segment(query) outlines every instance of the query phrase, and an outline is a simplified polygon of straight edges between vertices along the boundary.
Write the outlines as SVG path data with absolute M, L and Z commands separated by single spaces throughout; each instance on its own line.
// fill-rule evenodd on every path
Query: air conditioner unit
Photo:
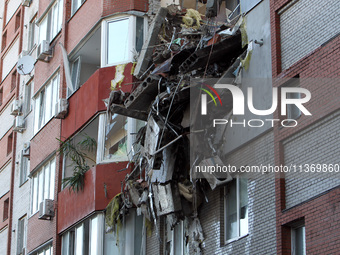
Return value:
M 24 148 L 22 152 L 23 157 L 25 157 L 29 158 L 30 156 L 30 142 L 26 142 L 28 143 L 24 143 Z
M 55 113 L 56 111 L 55 118 L 56 118 L 60 119 L 65 117 L 68 111 L 68 100 L 63 98 L 58 100 L 55 106 Z
M 29 7 L 32 1 L 33 0 L 22 0 L 22 5 L 26 7 Z
M 52 57 L 52 50 L 50 49 L 49 42 L 47 40 L 43 40 L 39 45 L 37 49 L 37 59 L 40 60 L 45 60 L 46 57 Z
M 18 132 L 23 132 L 25 129 L 25 121 L 23 116 L 16 116 L 14 120 L 14 124 L 13 127 L 14 125 L 13 131 Z
M 11 105 L 11 113 L 9 114 L 14 115 L 16 116 L 21 114 L 21 101 L 19 100 L 14 100 Z
M 39 212 L 39 219 L 47 220 L 52 218 L 53 216 L 54 218 L 54 207 L 53 200 L 49 199 L 45 199 L 40 203 Z

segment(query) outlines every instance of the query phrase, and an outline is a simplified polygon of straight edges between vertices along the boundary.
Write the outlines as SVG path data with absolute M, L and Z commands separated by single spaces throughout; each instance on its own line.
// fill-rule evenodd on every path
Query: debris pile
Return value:
M 193 9 L 180 10 L 178 6 L 171 5 L 167 8 L 161 8 L 151 24 L 148 37 L 144 45 L 135 68 L 134 74 L 141 82 L 129 93 L 125 93 L 120 90 L 112 91 L 108 100 L 108 114 L 119 114 L 146 121 L 146 126 L 140 129 L 137 136 L 137 141 L 141 148 L 133 157 L 134 168 L 132 172 L 127 175 L 122 189 L 121 210 L 121 216 L 125 213 L 127 208 L 136 207 L 139 215 L 143 214 L 147 220 L 154 223 L 155 231 L 161 241 L 157 227 L 158 217 L 165 216 L 167 223 L 173 228 L 180 220 L 186 220 L 187 224 L 186 233 L 192 250 L 196 254 L 201 254 L 201 248 L 204 240 L 203 233 L 198 216 L 198 209 L 203 200 L 207 200 L 204 194 L 207 189 L 214 189 L 232 179 L 231 175 L 224 180 L 220 180 L 218 176 L 214 179 L 195 179 L 191 173 L 189 144 L 190 122 L 188 112 L 190 105 L 190 79 L 195 78 L 233 78 L 236 84 L 242 68 L 248 55 L 246 36 L 243 28 L 244 24 L 241 14 L 229 21 L 226 14 L 228 11 L 222 4 L 219 13 L 213 4 L 209 9 L 207 3 L 207 11 L 210 15 L 205 16 Z M 220 160 L 212 143 L 208 141 L 210 149 L 214 151 L 215 158 L 206 158 L 202 152 L 201 164 L 207 164 L 211 161 Z M 206 135 L 202 135 L 202 139 L 209 139 Z M 116 207 L 118 201 L 114 200 Z

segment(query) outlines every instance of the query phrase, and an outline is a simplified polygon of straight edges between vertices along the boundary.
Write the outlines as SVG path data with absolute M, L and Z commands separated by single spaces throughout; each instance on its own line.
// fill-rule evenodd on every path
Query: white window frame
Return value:
M 77 229 L 82 229 L 82 236 L 78 240 L 82 240 L 81 243 L 78 243 L 78 248 L 81 244 L 81 250 L 84 251 L 84 247 L 87 246 L 89 255 L 103 254 L 104 232 L 104 216 L 101 212 L 85 220 L 69 229 L 67 232 L 63 233 L 61 238 L 62 242 L 61 255 L 73 255 L 78 254 L 76 251 L 77 247 L 77 233 Z M 89 226 L 88 229 L 88 244 L 85 244 L 86 239 L 84 238 L 86 233 L 85 232 L 86 230 L 85 225 L 85 221 L 88 221 Z M 96 242 L 96 246 L 91 253 L 91 248 L 93 249 L 93 242 Z M 94 230 L 93 224 L 94 220 L 97 223 Z M 73 240 L 70 240 L 71 236 L 71 232 L 73 232 Z M 66 250 L 66 253 L 63 251 Z M 67 247 L 65 250 L 65 246 Z
M 31 194 L 31 215 L 33 215 L 39 211 L 39 207 L 41 202 L 46 199 L 50 199 L 54 200 L 55 177 L 56 167 L 56 157 L 52 157 L 54 158 L 49 159 L 44 165 L 39 168 L 39 170 L 34 173 L 32 177 Z M 46 184 L 45 182 L 48 177 L 50 183 Z M 40 184 L 40 181 L 42 181 L 42 184 Z
M 63 4 L 63 0 L 56 0 L 52 2 L 51 2 L 47 9 L 42 16 L 42 17 L 38 19 L 37 23 L 39 27 L 39 36 L 38 43 L 40 44 L 43 40 L 47 40 L 48 42 L 52 42 L 57 35 L 58 35 L 62 28 L 63 20 L 63 10 L 64 6 Z M 46 37 L 42 37 L 42 32 L 46 32 Z M 41 25 L 45 22 L 46 22 L 46 27 L 44 24 L 44 27 Z M 45 31 L 42 31 L 43 28 Z
M 59 99 L 59 94 L 60 78 L 59 69 L 58 71 L 54 73 L 51 77 L 43 86 L 34 96 L 34 130 L 34 134 L 35 134 L 47 124 L 54 116 L 56 112 L 56 105 Z M 51 96 L 49 102 L 47 102 L 51 105 L 46 105 L 46 97 L 47 97 L 46 93 L 49 86 L 51 86 Z M 46 116 L 46 110 L 47 110 L 46 106 L 49 106 L 51 111 L 51 115 L 50 116 Z M 42 98 L 42 94 L 44 98 L 43 100 Z M 56 81 L 56 84 L 53 83 Z
M 244 234 L 240 235 L 240 209 L 241 211 L 240 204 L 240 176 L 236 175 L 234 179 L 236 182 L 236 192 L 237 218 L 237 236 L 233 238 L 227 239 L 227 223 L 228 219 L 227 210 L 227 201 L 228 197 L 227 190 L 227 186 L 225 187 L 224 192 L 224 240 L 225 244 L 235 241 L 248 235 L 249 233 L 249 219 L 248 217 L 248 232 Z M 247 188 L 248 202 L 248 206 L 249 204 L 248 183 L 248 179 L 247 182 Z M 249 213 L 249 209 L 248 207 L 248 214 Z
M 115 65 L 128 63 L 133 62 L 136 40 L 136 24 L 137 20 L 135 15 L 115 15 L 114 17 L 110 17 L 103 20 L 102 23 L 101 30 L 102 28 L 101 35 L 101 67 L 113 66 Z M 130 32 L 128 36 L 128 58 L 122 61 L 118 61 L 110 63 L 108 63 L 108 33 L 109 23 L 113 22 L 117 22 L 121 20 L 125 20 L 126 19 L 130 20 L 129 21 L 129 30 Z M 144 41 L 145 41 L 147 33 L 147 21 L 146 17 L 143 16 L 144 20 L 144 37 L 143 35 Z M 117 37 L 118 39 L 119 41 L 119 37 Z
M 53 246 L 52 242 L 50 242 L 46 245 L 45 245 L 42 247 L 38 249 L 33 252 L 29 253 L 29 255 L 53 255 Z

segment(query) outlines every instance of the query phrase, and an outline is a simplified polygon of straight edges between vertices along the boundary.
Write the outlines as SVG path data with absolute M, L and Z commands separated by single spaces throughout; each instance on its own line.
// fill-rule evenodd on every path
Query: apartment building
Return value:
M 339 4 L 333 1 L 281 0 L 172 1 L 144 0 L 114 1 L 75 0 L 6 0 L 0 6 L 2 15 L 1 38 L 0 131 L 0 254 L 78 254 L 312 254 L 335 253 L 340 249 L 337 236 L 339 209 L 338 197 L 340 180 L 335 171 L 314 176 L 283 173 L 214 176 L 197 179 L 191 170 L 196 163 L 200 166 L 216 160 L 239 169 L 245 166 L 282 165 L 336 167 L 340 150 L 337 126 L 339 122 L 338 87 L 339 67 Z M 235 114 L 229 96 L 219 92 L 227 115 L 226 119 L 240 124 L 213 131 L 207 129 L 206 135 L 195 138 L 195 126 L 190 121 L 190 115 L 195 116 L 190 96 L 195 79 L 214 78 L 217 83 L 233 83 L 245 96 L 252 87 L 254 108 L 263 110 L 271 108 L 273 93 L 287 87 L 306 88 L 313 97 L 304 105 L 313 114 L 309 117 L 299 109 L 287 106 L 285 118 L 281 110 L 259 117 L 247 108 L 244 114 L 244 122 Z M 34 60 L 34 69 L 22 75 L 17 64 L 25 55 Z M 189 149 L 205 155 L 190 160 Z M 289 99 L 304 97 L 298 93 L 290 93 Z M 207 109 L 218 108 L 210 101 Z

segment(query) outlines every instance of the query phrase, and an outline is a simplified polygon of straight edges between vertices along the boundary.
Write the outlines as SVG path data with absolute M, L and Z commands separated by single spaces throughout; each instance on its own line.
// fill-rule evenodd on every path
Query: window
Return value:
M 35 100 L 35 114 L 34 129 L 34 133 L 35 133 L 43 127 L 55 114 L 55 107 L 57 102 L 59 98 L 59 73 L 52 78 L 51 78 L 40 92 L 36 95 Z
M 165 233 L 165 255 L 176 255 L 189 254 L 186 248 L 185 242 L 184 231 L 184 223 L 182 220 L 180 223 L 176 225 L 172 230 L 171 227 L 166 221 L 165 228 L 166 226 Z
M 79 88 L 80 82 L 80 76 L 81 60 L 79 56 L 76 60 L 71 63 L 71 79 L 73 87 L 73 91 L 71 91 L 68 87 L 67 96 L 69 96 Z
M 1 88 L 0 91 L 0 105 L 2 105 L 3 101 L 3 88 Z
M 80 7 L 85 1 L 86 0 L 72 0 L 72 9 L 71 16 L 75 15 L 74 14 Z
M 292 246 L 291 253 L 293 255 L 306 255 L 306 248 L 305 231 L 305 227 L 304 225 L 300 225 L 300 226 L 292 228 L 291 233 Z
M 7 220 L 9 215 L 9 198 L 8 198 L 4 201 L 3 210 L 3 221 Z
M 23 255 L 25 254 L 26 242 L 26 216 L 24 216 L 24 217 L 18 220 L 17 239 L 17 255 Z
M 286 108 L 287 118 L 288 119 L 294 120 L 298 119 L 301 115 L 301 110 L 294 104 L 287 104 Z M 291 88 L 297 87 L 295 88 L 299 87 L 300 82 L 299 80 L 299 76 L 296 76 L 283 85 L 283 87 L 293 87 Z M 286 96 L 287 99 L 299 99 L 301 98 L 301 94 L 297 92 L 295 93 L 287 93 Z
M 40 249 L 30 253 L 30 255 L 53 255 L 53 247 L 51 243 L 47 245 L 44 245 L 46 246 Z
M 17 80 L 17 73 L 15 70 L 12 74 L 11 85 L 11 91 L 13 91 L 15 89 Z
M 31 212 L 32 214 L 36 213 L 39 209 L 39 206 L 41 202 L 45 199 L 54 199 L 54 194 L 55 172 L 55 158 L 51 159 L 53 160 L 50 160 L 45 164 L 36 172 L 32 178 L 33 182 L 32 189 L 31 195 L 32 193 L 32 203 Z
M 16 16 L 15 21 L 15 31 L 17 31 L 19 29 L 20 25 L 21 15 L 21 11 L 19 11 Z
M 7 141 L 7 155 L 9 155 L 12 151 L 13 137 L 13 133 L 12 133 L 8 136 Z
M 35 17 L 30 21 L 29 26 L 29 32 L 28 43 L 28 47 L 29 51 L 32 50 L 37 43 L 37 36 L 38 28 L 36 24 L 36 17 Z
M 39 25 L 39 43 L 40 43 L 44 40 L 51 42 L 59 32 L 60 31 L 62 27 L 63 11 L 63 0 L 56 0 L 55 2 L 40 22 Z
M 248 200 L 247 183 L 247 179 L 238 177 L 232 181 L 228 184 L 225 190 L 226 194 L 225 199 L 225 238 L 226 242 L 231 241 L 248 234 Z
M 92 254 L 91 255 L 101 254 L 102 248 L 102 242 L 104 229 L 103 228 L 104 218 L 102 214 L 99 214 L 87 219 L 74 227 L 62 235 L 62 255 L 75 255 L 79 254 L 86 255 Z
M 7 30 L 3 33 L 2 40 L 2 45 L 1 49 L 3 50 L 6 46 L 7 36 Z
M 132 147 L 134 144 L 135 136 L 140 128 L 145 125 L 143 121 L 138 120 L 126 117 L 121 115 L 116 114 L 112 115 L 111 119 L 108 123 L 106 120 L 106 114 L 100 115 L 99 130 L 103 130 L 103 135 L 99 135 L 104 139 L 98 139 L 98 153 L 97 158 L 103 161 L 111 162 L 116 161 L 128 161 L 129 157 L 131 157 Z M 134 147 L 135 151 L 138 150 Z
M 120 17 L 103 21 L 102 28 L 102 44 L 103 42 L 102 51 L 102 66 L 114 65 L 124 63 L 132 62 L 134 57 L 133 52 L 137 52 L 140 51 L 144 42 L 145 34 L 145 19 L 141 17 L 131 16 L 120 16 Z
M 32 108 L 31 103 L 31 95 L 32 89 L 34 86 L 34 84 L 33 79 L 32 81 L 26 84 L 24 91 L 24 96 L 23 111 L 25 116 L 27 116 L 30 112 Z
M 30 162 L 29 158 L 24 156 L 22 150 L 21 156 L 20 173 L 20 179 L 19 186 L 20 186 L 26 182 L 28 175 Z

